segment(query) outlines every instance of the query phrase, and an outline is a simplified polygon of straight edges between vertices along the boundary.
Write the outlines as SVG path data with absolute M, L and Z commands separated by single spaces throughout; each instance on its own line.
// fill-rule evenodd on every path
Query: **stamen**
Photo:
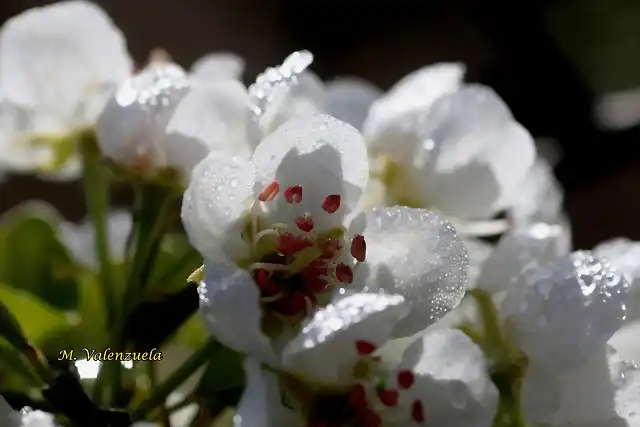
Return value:
M 335 271 L 336 277 L 340 282 L 347 284 L 351 284 L 353 281 L 353 272 L 351 268 L 345 264 L 340 264 L 336 267 Z
M 414 375 L 411 371 L 407 370 L 404 370 L 397 373 L 397 381 L 400 388 L 405 389 L 409 389 L 413 384 L 415 380 Z
M 298 186 L 291 186 L 286 189 L 284 193 L 285 200 L 290 204 L 296 204 L 301 202 L 302 198 L 302 186 L 296 185 Z
M 411 416 L 414 421 L 419 424 L 424 424 L 425 420 L 424 413 L 424 409 L 421 401 L 417 400 L 413 402 L 411 409 Z
M 306 301 L 304 293 L 300 291 L 295 291 L 290 294 L 273 303 L 275 310 L 282 314 L 286 315 L 291 316 L 295 315 L 303 311 L 306 307 Z
M 292 255 L 306 248 L 313 246 L 313 243 L 304 237 L 296 236 L 290 233 L 284 233 L 277 238 L 276 243 L 276 250 L 280 253 L 284 255 Z
M 327 239 L 322 245 L 322 255 L 324 258 L 331 259 L 335 258 L 337 254 L 341 251 L 342 247 L 341 241 L 336 239 Z
M 331 214 L 335 212 L 339 209 L 340 205 L 341 198 L 340 195 L 330 195 L 325 198 L 325 199 L 322 204 L 322 209 L 328 213 Z
M 269 294 L 277 294 L 280 290 L 277 284 L 271 279 L 269 271 L 265 269 L 258 269 L 256 276 L 256 282 L 261 290 Z
M 250 271 L 261 269 L 263 269 L 275 271 L 285 271 L 288 269 L 287 265 L 268 263 L 258 262 L 254 262 L 246 268 Z
M 356 384 L 349 390 L 347 396 L 348 404 L 351 408 L 356 409 L 360 409 L 366 406 L 366 393 L 364 387 L 360 384 Z
M 312 217 L 307 214 L 304 215 L 295 219 L 296 226 L 301 230 L 305 232 L 310 232 L 312 231 L 314 227 L 314 223 Z
M 359 262 L 364 262 L 366 258 L 366 243 L 363 235 L 355 235 L 352 240 L 351 245 L 351 255 Z
M 367 341 L 362 340 L 358 340 L 354 343 L 356 344 L 356 349 L 359 355 L 362 356 L 368 355 L 372 353 L 376 350 L 376 346 L 373 344 Z
M 374 412 L 370 410 L 364 410 L 358 414 L 357 419 L 358 417 L 358 427 L 382 427 L 382 420 L 380 416 Z
M 397 390 L 391 389 L 388 390 L 382 389 L 378 391 L 378 395 L 379 399 L 383 405 L 388 406 L 397 406 L 399 394 Z
M 270 201 L 274 199 L 277 195 L 279 191 L 279 184 L 277 181 L 273 181 L 272 183 L 266 186 L 264 190 L 260 193 L 258 198 L 262 202 Z

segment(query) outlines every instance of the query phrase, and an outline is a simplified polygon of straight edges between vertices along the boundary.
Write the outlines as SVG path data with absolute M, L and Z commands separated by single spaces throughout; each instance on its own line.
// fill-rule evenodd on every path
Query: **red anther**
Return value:
M 366 258 L 366 243 L 363 235 L 355 235 L 352 240 L 351 245 L 351 255 L 359 262 L 364 262 Z
M 259 194 L 259 200 L 263 202 L 270 201 L 274 199 L 277 195 L 279 191 L 279 184 L 277 181 L 273 181 L 273 182 L 266 186 L 264 190 Z
M 339 264 L 336 268 L 336 276 L 339 281 L 346 284 L 351 284 L 353 281 L 353 272 L 351 268 L 345 264 Z
M 268 271 L 264 269 L 258 269 L 256 275 L 256 282 L 261 290 L 268 295 L 273 295 L 279 292 L 280 290 L 277 284 L 271 279 Z
M 334 239 L 330 239 L 325 241 L 322 245 L 322 256 L 325 258 L 332 259 L 342 248 L 342 244 L 340 240 Z
M 378 391 L 378 397 L 383 405 L 388 406 L 397 406 L 399 394 L 397 390 L 393 389 L 382 389 Z
M 284 194 L 285 200 L 290 204 L 296 204 L 301 202 L 302 198 L 302 186 L 296 185 L 298 186 L 291 186 L 285 189 Z
M 284 233 L 276 238 L 276 250 L 280 253 L 284 255 L 292 255 L 308 247 L 313 246 L 313 243 L 305 238 L 300 236 L 296 236 L 290 233 Z
M 417 400 L 413 402 L 411 409 L 411 416 L 414 421 L 419 424 L 424 424 L 425 420 L 424 413 L 424 409 L 421 401 Z
M 299 229 L 303 231 L 308 232 L 312 231 L 314 227 L 314 223 L 312 217 L 308 215 L 305 214 L 304 216 L 301 216 L 295 219 L 295 223 Z
M 306 267 L 300 272 L 302 279 L 304 289 L 311 294 L 317 294 L 324 290 L 328 285 L 326 281 L 322 276 L 327 276 L 327 264 L 319 260 L 315 260 Z
M 307 304 L 304 293 L 300 291 L 294 291 L 294 292 L 274 302 L 273 301 L 273 306 L 276 311 L 284 315 L 292 316 L 304 311 L 306 308 Z
M 358 427 L 382 427 L 382 420 L 380 416 L 371 410 L 367 409 L 368 410 L 361 411 L 357 416 L 357 423 Z
M 397 373 L 397 381 L 400 388 L 405 389 L 409 389 L 413 384 L 415 380 L 414 375 L 411 371 L 407 370 L 404 370 Z
M 355 344 L 356 344 L 356 348 L 357 352 L 360 356 L 363 356 L 368 355 L 372 353 L 376 350 L 376 346 L 373 344 L 367 341 L 361 340 L 357 340 Z
M 366 393 L 364 388 L 361 384 L 357 384 L 349 389 L 347 397 L 348 405 L 353 409 L 361 409 L 366 407 Z
M 340 205 L 341 198 L 340 195 L 330 195 L 325 198 L 325 199 L 322 204 L 322 209 L 328 213 L 331 214 L 335 212 L 339 209 Z

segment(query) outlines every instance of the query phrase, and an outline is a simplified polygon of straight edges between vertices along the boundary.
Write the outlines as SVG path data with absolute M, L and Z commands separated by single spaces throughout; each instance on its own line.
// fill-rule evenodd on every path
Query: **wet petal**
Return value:
M 234 420 L 234 427 L 301 427 L 305 422 L 299 418 L 295 412 L 283 406 L 281 395 L 277 380 L 274 374 L 263 369 L 258 361 L 250 357 L 245 360 L 244 366 L 247 379 L 247 385 L 238 406 Z
M 260 360 L 273 365 L 276 361 L 269 339 L 264 335 L 261 329 L 262 314 L 260 304 L 260 291 L 248 272 L 235 266 L 219 262 L 205 262 L 205 278 L 200 284 L 198 290 L 200 297 L 200 309 L 205 323 L 214 338 L 226 346 L 240 352 L 252 355 Z
M 329 116 L 322 115 L 292 119 L 270 135 L 259 144 L 254 153 L 252 159 L 258 173 L 257 183 L 260 192 L 275 179 L 279 182 L 281 188 L 300 185 L 303 189 L 303 199 L 297 206 L 297 211 L 293 212 L 283 198 L 276 199 L 280 203 L 272 206 L 281 217 L 291 219 L 300 212 L 306 212 L 313 215 L 318 227 L 322 227 L 320 222 L 326 215 L 322 210 L 322 202 L 329 195 L 337 195 L 341 196 L 340 209 L 331 217 L 340 223 L 340 219 L 356 207 L 368 180 L 369 168 L 365 142 L 359 132 L 349 125 Z
M 240 57 L 231 53 L 209 53 L 198 59 L 192 66 L 190 72 L 193 77 L 203 82 L 213 82 L 221 80 L 241 80 L 245 67 L 245 61 Z
M 253 191 L 255 173 L 252 165 L 243 158 L 227 157 L 224 153 L 212 152 L 194 169 L 189 185 L 183 196 L 181 218 L 191 244 L 205 257 L 213 260 L 228 259 L 235 261 L 240 257 L 246 256 L 246 244 L 242 241 L 241 232 L 244 226 L 241 222 L 243 214 L 250 208 L 255 198 Z
M 20 416 L 18 412 L 13 410 L 4 399 L 1 395 L 0 398 L 0 425 L 8 427 L 21 427 Z
M 521 391 L 522 407 L 524 415 L 526 420 L 539 422 L 540 423 L 549 422 L 552 415 L 561 407 L 562 389 L 562 384 L 558 377 L 557 371 L 553 370 L 547 370 L 545 366 L 541 366 L 534 363 L 529 363 L 524 377 Z
M 559 183 L 556 179 L 552 169 L 547 161 L 539 157 L 529 171 L 524 181 L 515 195 L 509 213 L 516 223 L 531 222 L 556 222 L 562 213 L 563 192 Z
M 368 81 L 357 78 L 341 78 L 332 81 L 327 84 L 327 112 L 332 116 L 353 126 L 357 129 L 361 130 L 366 119 L 371 105 L 382 95 L 382 91 Z
M 411 178 L 424 206 L 435 206 L 440 210 L 460 219 L 481 219 L 490 217 L 509 205 L 525 178 L 535 159 L 535 151 L 533 139 L 527 130 L 514 120 L 507 106 L 491 89 L 478 85 L 469 85 L 453 93 L 442 97 L 433 106 L 417 132 L 420 141 L 425 142 L 417 147 L 412 162 L 414 169 Z
M 625 238 L 617 238 L 601 243 L 593 249 L 594 255 L 607 259 L 613 267 L 619 270 L 626 278 L 630 285 L 630 298 L 627 307 L 627 318 L 632 321 L 640 320 L 640 242 L 634 242 Z
M 469 266 L 467 276 L 467 288 L 477 287 L 478 281 L 485 263 L 490 256 L 494 249 L 494 245 L 490 244 L 478 239 L 473 239 L 469 238 L 462 241 L 467 250 L 469 262 Z
M 8 98 L 19 105 L 55 113 L 68 120 L 72 119 L 87 93 L 104 84 L 120 84 L 131 74 L 132 62 L 128 54 L 124 37 L 106 13 L 92 1 L 64 1 L 52 5 L 30 9 L 8 20 L 0 32 L 0 85 Z
M 360 356 L 358 352 L 358 342 L 364 342 L 376 349 L 386 342 L 394 326 L 408 312 L 402 296 L 362 293 L 338 295 L 331 304 L 323 309 L 316 311 L 311 319 L 305 323 L 301 331 L 283 350 L 283 365 L 285 369 L 313 381 L 331 384 L 348 383 L 351 379 L 351 370 Z
M 113 97 L 98 120 L 97 129 L 99 144 L 104 155 L 122 165 L 139 168 L 165 166 L 171 163 L 163 147 L 167 126 L 179 103 L 189 91 L 189 80 L 183 69 L 172 63 L 154 63 L 124 83 Z
M 368 142 L 371 146 L 384 151 L 396 149 L 397 142 L 420 143 L 416 140 L 398 141 L 403 139 L 398 137 L 411 134 L 413 121 L 410 117 L 416 113 L 424 115 L 431 107 L 435 101 L 445 94 L 457 90 L 461 84 L 465 71 L 464 65 L 457 63 L 440 63 L 421 68 L 409 74 L 396 83 L 384 96 L 372 104 L 367 118 L 363 126 L 363 132 Z
M 562 226 L 542 223 L 538 223 L 525 227 L 516 229 L 506 234 L 502 237 L 492 253 L 485 262 L 478 280 L 478 287 L 492 293 L 502 291 L 518 285 L 526 275 L 553 261 L 558 257 L 569 253 L 571 249 L 571 244 L 568 233 Z
M 393 294 L 403 295 L 411 307 L 411 312 L 397 327 L 394 333 L 394 337 L 408 336 L 422 330 L 442 317 L 459 303 L 463 296 L 468 265 L 467 251 L 450 223 L 435 213 L 420 209 L 401 207 L 392 208 L 375 208 L 368 211 L 364 236 L 367 243 L 367 261 L 359 267 L 353 286 L 362 287 L 369 292 L 379 290 Z
M 179 133 L 171 132 L 166 135 L 162 141 L 162 145 L 166 158 L 166 165 L 174 168 L 181 172 L 185 182 L 189 181 L 192 172 L 196 165 L 200 163 L 208 154 L 211 151 L 209 145 L 200 139 L 195 137 L 190 137 Z
M 210 149 L 226 151 L 233 155 L 250 156 L 259 139 L 259 131 L 256 124 L 252 119 L 251 107 L 246 89 L 240 82 L 230 80 L 206 84 L 194 84 L 191 91 L 180 103 L 168 126 L 168 132 L 175 132 L 204 141 Z
M 427 334 L 421 339 L 412 344 L 406 352 L 399 370 L 408 370 L 414 373 L 415 383 L 407 392 L 417 399 L 421 400 L 424 410 L 424 414 L 429 426 L 438 427 L 456 426 L 461 427 L 491 427 L 498 405 L 498 392 L 488 374 L 488 366 L 480 349 L 462 332 L 455 330 L 438 330 Z
M 578 363 L 605 344 L 620 326 L 624 318 L 628 289 L 626 280 L 606 263 L 595 258 L 589 252 L 579 251 L 560 258 L 553 263 L 533 273 L 522 283 L 509 289 L 502 310 L 515 341 L 529 358 L 539 364 L 558 369 Z

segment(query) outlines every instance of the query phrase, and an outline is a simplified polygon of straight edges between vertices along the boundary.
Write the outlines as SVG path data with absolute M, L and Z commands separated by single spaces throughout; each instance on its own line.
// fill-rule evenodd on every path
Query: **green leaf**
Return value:
M 204 345 L 208 337 L 208 333 L 199 312 L 197 312 L 184 323 L 177 332 L 174 339 L 174 343 L 191 348 L 199 348 Z
M 151 278 L 151 292 L 168 293 L 176 293 L 183 289 L 187 284 L 187 278 L 193 271 L 201 265 L 202 261 L 200 256 L 189 243 L 185 235 L 181 234 L 169 234 L 163 239 Z
M 0 281 L 4 282 L 17 289 L 22 289 L 30 292 L 55 307 L 63 309 L 72 309 L 76 307 L 78 299 L 77 283 L 74 277 L 79 270 L 69 256 L 63 244 L 58 240 L 54 225 L 55 221 L 48 220 L 40 213 L 34 213 L 32 209 L 18 208 L 0 227 Z
M 0 283 L 0 299 L 11 311 L 13 315 L 29 340 L 38 341 L 43 335 L 55 330 L 69 325 L 69 315 L 66 313 L 51 306 L 27 292 Z
M 212 355 L 209 363 L 198 385 L 195 390 L 196 395 L 205 399 L 215 396 L 223 392 L 244 386 L 245 382 L 245 375 L 243 367 L 243 356 L 239 353 L 220 345 Z
M 40 384 L 40 380 L 30 366 L 26 359 L 4 339 L 0 337 L 0 391 L 18 391 L 23 392 L 29 388 Z

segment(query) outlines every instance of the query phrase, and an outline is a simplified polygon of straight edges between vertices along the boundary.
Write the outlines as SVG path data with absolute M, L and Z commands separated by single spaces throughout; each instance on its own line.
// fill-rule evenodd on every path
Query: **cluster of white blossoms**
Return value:
M 242 61 L 228 54 L 204 57 L 189 73 L 169 60 L 155 58 L 135 73 L 122 35 L 99 7 L 79 0 L 31 10 L 11 19 L 0 31 L 0 147 L 3 166 L 43 172 L 59 159 L 60 146 L 33 143 L 94 126 L 102 154 L 121 167 L 146 177 L 163 168 L 179 170 L 185 185 L 181 216 L 187 235 L 204 260 L 203 269 L 191 277 L 198 281 L 202 316 L 211 334 L 221 343 L 246 355 L 247 385 L 233 421 L 237 427 L 640 427 L 640 371 L 632 361 L 640 358 L 640 244 L 619 238 L 588 251 L 572 252 L 569 226 L 562 210 L 562 192 L 547 161 L 537 153 L 533 138 L 489 87 L 464 82 L 464 66 L 454 63 L 430 65 L 410 73 L 385 93 L 361 79 L 340 79 L 326 83 L 308 69 L 314 59 L 309 51 L 294 52 L 279 66 L 267 69 L 248 88 L 241 83 Z M 0 426 L 53 426 L 53 420 L 37 410 L 18 414 L 0 405 Z M 71 149 L 54 173 L 72 176 L 79 162 Z M 495 244 L 487 243 L 486 237 L 500 237 Z

